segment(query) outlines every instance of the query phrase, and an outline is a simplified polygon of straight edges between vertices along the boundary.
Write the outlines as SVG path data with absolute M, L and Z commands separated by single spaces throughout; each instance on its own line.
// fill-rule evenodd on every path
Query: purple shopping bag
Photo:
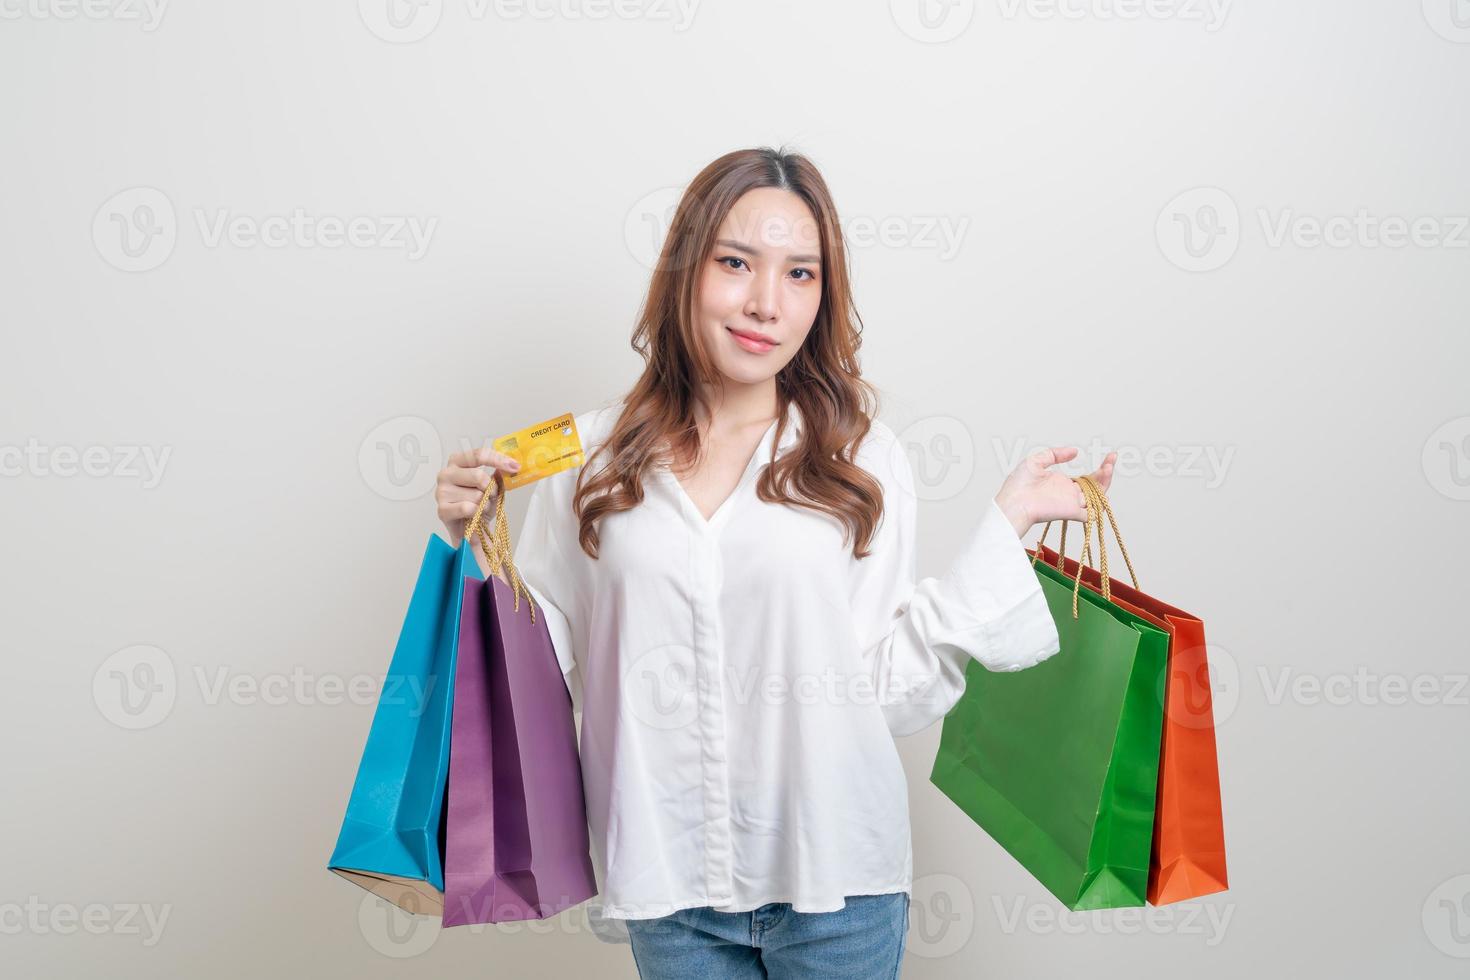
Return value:
M 486 550 L 492 565 L 504 568 L 519 588 L 512 588 L 495 573 L 464 585 L 452 718 L 445 846 L 443 926 L 546 918 L 596 895 L 572 703 L 543 617 L 510 562 L 503 512 L 497 512 L 497 543 Z

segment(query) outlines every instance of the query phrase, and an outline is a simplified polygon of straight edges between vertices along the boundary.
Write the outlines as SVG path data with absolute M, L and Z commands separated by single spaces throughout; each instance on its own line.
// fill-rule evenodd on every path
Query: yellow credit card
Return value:
M 542 478 L 583 464 L 584 456 L 573 414 L 565 414 L 493 440 L 491 449 L 514 458 L 520 463 L 520 470 L 515 474 L 503 473 L 504 485 L 507 490 L 534 482 Z

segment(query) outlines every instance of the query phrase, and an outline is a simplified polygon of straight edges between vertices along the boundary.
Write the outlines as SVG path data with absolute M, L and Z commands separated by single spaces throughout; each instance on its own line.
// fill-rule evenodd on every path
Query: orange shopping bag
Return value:
M 1139 591 L 1131 563 L 1127 561 L 1134 588 L 1109 578 L 1110 601 L 1166 631 L 1170 635 L 1156 811 L 1147 894 L 1148 903 L 1158 906 L 1186 900 L 1226 890 L 1227 884 L 1222 807 L 1204 626 L 1201 619 Z M 1075 580 L 1079 563 L 1046 546 L 1044 532 L 1032 559 L 1044 561 Z M 1094 591 L 1102 593 L 1102 571 L 1084 565 L 1082 582 Z M 1105 496 L 1100 499 L 1121 549 L 1123 543 Z M 1097 528 L 1100 546 L 1103 532 L 1100 522 Z

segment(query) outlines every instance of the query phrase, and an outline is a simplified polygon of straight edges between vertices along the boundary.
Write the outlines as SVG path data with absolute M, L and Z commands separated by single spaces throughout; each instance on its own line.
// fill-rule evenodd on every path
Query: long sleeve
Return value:
M 575 470 L 544 478 L 533 485 L 525 517 L 515 536 L 513 558 L 516 568 L 540 608 L 576 713 L 582 710 L 580 671 L 573 673 L 576 662 L 574 647 L 576 603 L 574 591 L 574 572 L 570 553 L 566 551 L 568 535 L 558 526 L 571 518 L 570 500 L 564 500 L 568 474 L 575 479 Z
M 892 734 L 913 735 L 944 716 L 963 694 L 967 662 L 973 658 L 992 671 L 1013 671 L 1033 666 L 1060 651 L 1059 637 L 1038 579 L 1018 536 L 994 501 L 989 501 L 977 526 L 965 537 L 959 554 L 945 575 L 916 580 L 916 500 L 911 463 L 896 439 L 879 439 L 869 458 L 869 468 L 883 485 L 886 509 L 867 558 L 853 560 L 852 607 L 865 666 L 871 670 L 874 688 Z

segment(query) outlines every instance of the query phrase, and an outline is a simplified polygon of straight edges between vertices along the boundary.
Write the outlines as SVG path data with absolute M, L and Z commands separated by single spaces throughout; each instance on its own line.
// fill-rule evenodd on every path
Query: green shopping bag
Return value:
M 1168 634 L 1087 590 L 1043 562 L 1034 566 L 1060 635 L 1060 652 L 1028 670 L 993 673 L 974 660 L 967 667 L 965 693 L 946 716 L 930 780 L 1012 855 L 1070 910 L 1144 906 L 1147 892 L 1159 765 Z

